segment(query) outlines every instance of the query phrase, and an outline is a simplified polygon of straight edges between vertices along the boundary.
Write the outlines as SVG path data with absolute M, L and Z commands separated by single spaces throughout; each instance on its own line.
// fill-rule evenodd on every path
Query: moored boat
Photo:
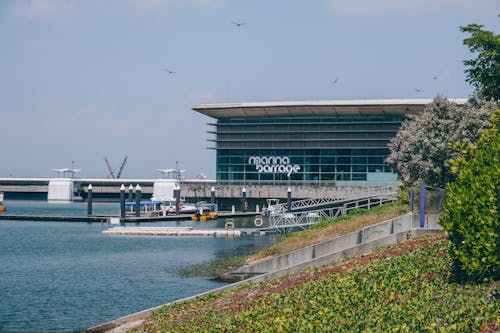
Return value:
M 197 213 L 191 216 L 191 220 L 194 221 L 199 221 L 206 222 L 204 221 L 214 220 L 218 218 L 218 213 L 216 212 L 206 212 L 202 214 L 201 215 L 198 211 Z
M 4 197 L 4 193 L 2 192 L 0 192 L 0 212 L 2 212 L 6 210 L 6 208 L 3 204 Z

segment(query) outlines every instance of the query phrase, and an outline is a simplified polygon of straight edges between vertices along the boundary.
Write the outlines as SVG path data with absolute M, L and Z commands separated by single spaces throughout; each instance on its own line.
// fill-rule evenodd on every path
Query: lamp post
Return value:
M 90 183 L 88 186 L 88 190 L 87 203 L 88 205 L 87 210 L 87 214 L 88 216 L 92 215 L 92 199 L 93 201 L 92 194 L 92 186 Z
M 120 222 L 124 222 L 123 221 L 125 217 L 125 187 L 123 183 L 120 188 Z
M 214 211 L 215 211 L 215 203 L 216 199 L 215 192 L 215 188 L 216 187 L 212 186 L 210 191 L 211 193 L 211 197 L 210 195 L 211 199 L 210 201 L 211 205 L 211 210 Z
M 140 206 L 142 190 L 139 184 L 137 184 L 135 188 L 135 217 L 140 217 Z
M 176 215 L 180 215 L 181 206 L 180 199 L 180 192 L 181 190 L 179 185 L 177 184 L 176 184 L 174 189 L 174 193 L 176 205 Z
M 243 203 L 242 212 L 246 212 L 248 207 L 248 204 L 246 200 L 247 192 L 246 194 L 246 189 L 244 186 L 242 189 L 242 201 Z
M 129 189 L 128 197 L 128 201 L 131 202 L 133 201 L 133 194 L 134 188 L 132 184 L 130 184 L 128 189 Z

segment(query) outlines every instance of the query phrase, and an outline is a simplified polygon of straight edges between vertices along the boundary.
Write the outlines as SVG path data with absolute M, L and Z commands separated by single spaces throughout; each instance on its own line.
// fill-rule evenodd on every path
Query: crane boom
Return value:
M 113 171 L 107 158 L 105 156 L 105 162 L 110 174 L 108 175 L 113 179 L 115 179 L 116 178 Z
M 128 158 L 128 156 L 125 156 L 123 160 L 119 170 L 117 174 L 116 178 L 120 178 L 120 177 L 122 173 Z

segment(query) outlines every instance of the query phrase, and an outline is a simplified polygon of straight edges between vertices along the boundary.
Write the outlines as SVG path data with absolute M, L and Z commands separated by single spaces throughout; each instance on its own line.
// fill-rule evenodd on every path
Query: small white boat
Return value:
M 189 214 L 194 213 L 198 211 L 198 209 L 195 205 L 187 204 L 181 201 L 179 204 L 179 213 L 185 214 Z M 162 203 L 162 207 L 164 208 L 167 213 L 176 213 L 177 211 L 176 202 L 174 201 L 167 201 Z
M 140 201 L 140 214 L 142 217 L 163 216 L 167 214 L 163 214 L 164 210 L 162 207 L 162 201 Z M 133 201 L 131 202 L 125 202 L 125 209 L 126 215 L 133 216 L 135 212 L 136 203 Z

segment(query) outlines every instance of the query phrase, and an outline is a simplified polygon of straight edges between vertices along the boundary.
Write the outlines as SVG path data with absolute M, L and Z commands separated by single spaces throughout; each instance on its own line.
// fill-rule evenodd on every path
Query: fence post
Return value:
M 425 226 L 425 219 L 426 199 L 426 187 L 425 182 L 422 182 L 421 186 L 420 195 L 420 228 L 424 228 Z
M 409 201 L 410 207 L 410 213 L 413 214 L 414 210 L 414 187 L 412 186 L 411 185 L 410 190 L 409 196 L 410 196 L 409 200 L 410 202 Z

